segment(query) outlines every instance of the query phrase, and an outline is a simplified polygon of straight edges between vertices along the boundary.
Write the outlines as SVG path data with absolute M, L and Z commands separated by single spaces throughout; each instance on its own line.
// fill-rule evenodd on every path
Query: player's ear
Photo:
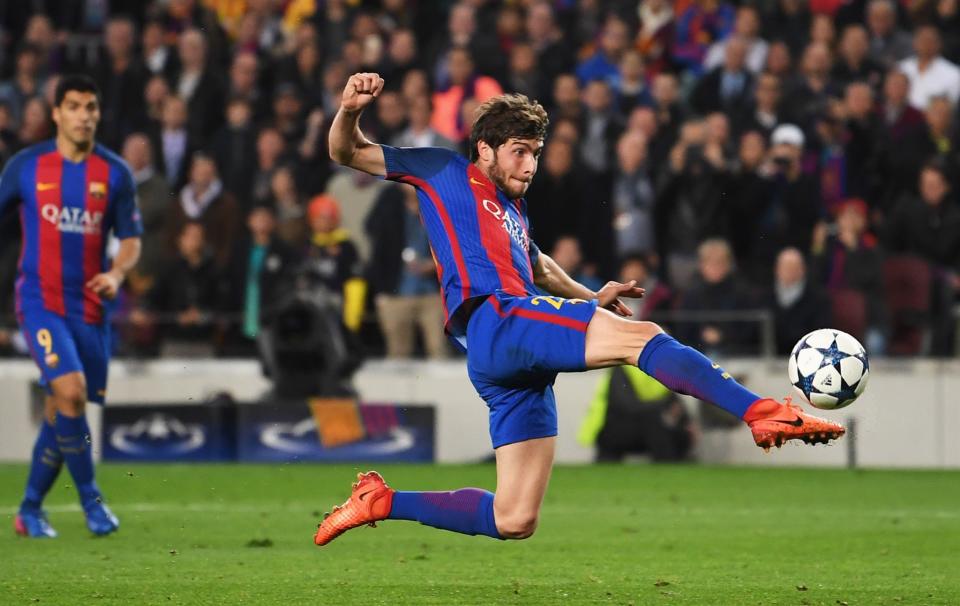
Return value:
M 485 162 L 493 162 L 495 154 L 495 150 L 484 141 L 480 139 L 477 143 L 479 157 Z

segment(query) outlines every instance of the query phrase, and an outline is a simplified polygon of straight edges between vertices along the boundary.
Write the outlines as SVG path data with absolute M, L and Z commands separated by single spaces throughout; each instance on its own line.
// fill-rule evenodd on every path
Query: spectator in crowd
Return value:
M 443 329 L 444 314 L 441 300 L 438 294 L 436 269 L 420 214 L 416 190 L 409 185 L 393 185 L 382 190 L 365 223 L 366 232 L 373 245 L 370 261 L 367 265 L 366 275 L 377 310 L 377 315 L 385 339 L 387 358 L 409 358 L 415 353 L 417 331 L 421 335 L 425 353 L 429 359 L 441 359 L 447 356 L 448 350 Z
M 647 84 L 646 72 L 641 53 L 635 50 L 628 50 L 622 55 L 618 74 L 613 81 L 613 88 L 616 94 L 619 113 L 623 115 L 629 114 L 636 106 L 649 106 L 652 101 L 650 90 Z
M 819 224 L 815 232 L 812 247 L 812 269 L 819 282 L 830 291 L 841 289 L 851 289 L 863 294 L 867 310 L 867 326 L 866 341 L 868 352 L 882 354 L 885 349 L 886 318 L 882 264 L 877 238 L 867 230 L 869 217 L 867 204 L 862 199 L 852 198 L 847 200 L 837 209 L 835 225 Z
M 247 233 L 236 250 L 231 269 L 232 274 L 230 284 L 232 290 L 225 306 L 229 312 L 240 314 L 240 333 L 244 339 L 241 351 L 248 353 L 253 350 L 253 342 L 258 336 L 263 319 L 271 315 L 271 305 L 279 300 L 282 290 L 288 283 L 300 258 L 296 251 L 277 236 L 275 210 L 271 205 L 254 205 L 246 219 Z
M 663 71 L 654 78 L 652 85 L 653 108 L 656 114 L 658 130 L 666 141 L 674 141 L 681 124 L 686 116 L 686 112 L 680 98 L 679 83 L 676 75 Z
M 233 252 L 240 229 L 241 211 L 233 195 L 229 192 L 224 190 L 223 183 L 219 178 L 215 161 L 211 156 L 198 152 L 191 158 L 188 183 L 179 191 L 178 204 L 173 205 L 171 216 L 171 234 L 182 234 L 184 224 L 196 221 L 204 226 L 204 241 L 219 272 L 227 266 Z
M 504 92 L 499 83 L 491 77 L 475 73 L 474 68 L 474 60 L 469 50 L 460 46 L 449 50 L 447 62 L 449 77 L 449 86 L 438 90 L 433 95 L 433 104 L 434 110 L 431 126 L 442 135 L 458 144 L 463 141 L 468 131 L 469 124 L 464 124 L 462 117 L 462 107 L 469 99 L 478 104 Z
M 252 198 L 255 203 L 262 203 L 270 197 L 270 183 L 273 173 L 281 164 L 287 151 L 285 141 L 279 132 L 274 127 L 266 127 L 259 130 L 256 143 L 256 165 L 252 179 Z
M 414 69 L 422 68 L 418 54 L 417 42 L 415 34 L 411 29 L 404 27 L 395 28 L 390 34 L 389 38 L 387 56 L 380 71 L 388 87 L 398 89 L 407 73 Z
M 909 78 L 898 69 L 892 69 L 885 75 L 882 97 L 877 109 L 882 119 L 884 129 L 887 135 L 887 146 L 893 148 L 899 147 L 902 142 L 921 130 L 924 119 L 923 113 L 909 103 L 908 97 L 909 91 Z
M 442 136 L 429 125 L 432 113 L 432 107 L 430 97 L 426 95 L 420 95 L 408 100 L 407 127 L 391 141 L 392 145 L 399 147 L 440 147 L 453 150 L 457 147 L 452 141 Z
M 0 83 L 0 101 L 6 105 L 11 115 L 14 125 L 20 126 L 27 101 L 39 93 L 43 85 L 43 80 L 40 74 L 40 50 L 35 46 L 26 43 L 16 52 L 14 73 L 8 81 Z
M 775 41 L 770 44 L 763 73 L 767 73 L 778 77 L 782 81 L 793 76 L 793 56 L 789 47 L 783 41 Z
M 188 177 L 187 170 L 190 159 L 198 147 L 187 127 L 187 104 L 178 96 L 168 96 L 163 104 L 160 128 L 151 134 L 154 160 L 158 169 L 173 188 L 178 191 L 185 183 Z
M 143 59 L 145 68 L 149 76 L 161 76 L 168 77 L 177 71 L 178 57 L 171 47 L 166 43 L 164 29 L 162 23 L 156 20 L 149 20 L 144 24 L 141 37 L 141 55 Z
M 252 185 L 257 166 L 255 126 L 253 124 L 253 112 L 250 102 L 242 97 L 231 97 L 226 108 L 226 123 L 213 137 L 209 146 L 209 151 L 215 160 L 226 190 L 235 194 L 242 208 L 249 208 L 252 203 Z
M 407 111 L 406 104 L 401 94 L 397 91 L 383 91 L 379 96 L 375 111 L 377 124 L 371 131 L 371 135 L 375 137 L 377 141 L 388 143 L 392 141 L 404 131 L 407 125 Z
M 785 99 L 787 104 L 784 109 L 792 118 L 802 124 L 812 124 L 818 116 L 825 115 L 830 98 L 838 96 L 836 88 L 830 80 L 830 74 L 832 62 L 830 49 L 825 44 L 812 43 L 804 50 L 800 66 L 801 73 L 791 88 L 787 91 Z
M 139 330 L 162 336 L 161 356 L 191 355 L 213 355 L 213 339 L 221 302 L 222 281 L 206 245 L 204 225 L 200 222 L 188 221 L 182 224 L 176 238 L 176 256 L 161 270 L 146 297 L 145 304 L 131 312 L 130 321 Z
M 769 187 L 756 198 L 745 202 L 740 217 L 752 217 L 751 223 L 738 227 L 746 232 L 745 252 L 751 264 L 746 270 L 751 280 L 765 285 L 770 281 L 776 255 L 783 248 L 794 247 L 800 250 L 809 250 L 814 227 L 822 216 L 823 208 L 820 191 L 816 181 L 802 171 L 801 161 L 805 143 L 805 136 L 796 125 L 786 124 L 778 127 L 771 137 L 771 145 L 767 157 L 759 169 Z
M 943 268 L 955 268 L 960 260 L 960 212 L 951 185 L 950 176 L 943 162 L 935 160 L 926 164 L 919 173 L 918 197 L 906 197 L 900 201 L 885 224 L 884 244 L 889 252 L 918 255 L 933 265 Z
M 584 263 L 580 242 L 575 236 L 567 235 L 558 238 L 549 253 L 551 258 L 570 276 L 588 288 L 598 290 L 604 285 L 596 275 L 595 269 L 592 265 Z
M 724 41 L 724 60 L 722 65 L 712 70 L 703 77 L 699 79 L 691 95 L 690 103 L 694 110 L 703 113 L 718 111 L 735 112 L 746 104 L 753 88 L 753 77 L 747 68 L 745 63 L 747 46 L 742 38 L 735 36 Z
M 589 57 L 580 62 L 576 68 L 576 74 L 581 84 L 584 85 L 595 80 L 606 80 L 611 82 L 619 76 L 619 66 L 622 56 L 627 49 L 630 38 L 629 27 L 626 22 L 615 16 L 609 16 L 605 22 L 600 36 L 597 50 Z
M 702 315 L 697 312 L 719 312 L 728 314 L 744 313 L 756 307 L 752 293 L 736 272 L 731 248 L 725 239 L 711 238 L 703 241 L 698 247 L 697 273 L 690 286 L 680 292 L 678 310 L 691 314 L 678 323 L 676 334 L 683 335 L 686 342 L 697 343 L 698 349 L 724 355 L 747 354 L 757 354 L 757 319 L 729 317 L 721 319 L 709 319 L 709 314 Z
M 954 324 L 953 307 L 960 281 L 957 277 L 958 261 L 960 257 L 960 210 L 950 182 L 950 176 L 942 160 L 935 159 L 924 166 L 919 175 L 919 197 L 904 197 L 886 222 L 885 244 L 888 252 L 918 256 L 929 263 L 933 270 L 930 317 L 933 337 L 930 352 L 935 355 L 953 355 Z
M 574 54 L 570 44 L 564 38 L 562 30 L 558 27 L 551 3 L 545 0 L 536 0 L 528 7 L 525 25 L 528 42 L 536 55 L 535 63 L 544 83 L 553 83 L 558 75 L 569 72 L 574 68 Z M 551 101 L 546 94 L 540 101 L 549 106 Z
M 915 52 L 913 56 L 902 61 L 899 65 L 900 70 L 906 74 L 910 81 L 909 99 L 911 104 L 921 110 L 926 110 L 930 100 L 936 97 L 945 96 L 955 105 L 960 99 L 960 67 L 942 57 L 940 35 L 936 27 L 929 25 L 921 25 L 915 30 L 913 47 Z
M 648 0 L 639 4 L 637 11 L 640 23 L 640 29 L 636 38 L 636 47 L 642 55 L 650 77 L 654 77 L 669 67 L 671 63 L 671 49 L 673 45 L 674 29 L 674 16 L 672 3 L 667 0 Z
M 38 52 L 38 60 L 39 74 L 42 78 L 46 78 L 63 70 L 66 65 L 66 58 L 62 42 L 58 38 L 58 32 L 54 31 L 53 21 L 45 14 L 39 12 L 30 16 L 24 29 L 23 42 L 36 48 Z
M 301 140 L 304 135 L 303 108 L 303 102 L 300 92 L 295 84 L 288 82 L 283 82 L 276 86 L 273 98 L 273 114 L 272 125 L 284 139 L 288 149 L 293 148 L 297 142 Z
M 660 256 L 666 260 L 668 279 L 673 286 L 683 290 L 689 286 L 696 270 L 698 246 L 704 239 L 715 236 L 726 237 L 728 225 L 723 206 L 723 183 L 725 179 L 722 150 L 717 145 L 707 146 L 704 122 L 698 119 L 684 124 L 677 143 L 670 152 L 670 158 L 657 194 L 657 216 Z
M 699 434 L 690 415 L 678 397 L 657 381 L 633 365 L 606 370 L 579 430 L 578 440 L 581 444 L 595 447 L 595 461 L 601 463 L 621 463 L 628 454 L 648 455 L 654 462 L 674 462 L 687 460 Z
M 557 76 L 553 83 L 552 95 L 553 105 L 550 112 L 552 122 L 565 119 L 579 121 L 583 110 L 581 102 L 581 90 L 576 76 L 571 73 L 564 73 Z
M 746 279 L 757 284 L 763 284 L 766 277 L 763 264 L 754 263 L 754 247 L 758 241 L 756 231 L 761 221 L 761 214 L 768 200 L 768 193 L 771 187 L 766 160 L 767 156 L 766 136 L 759 130 L 747 130 L 740 138 L 736 161 L 733 165 L 728 182 L 728 198 L 730 202 L 729 214 L 731 223 L 739 227 L 731 231 L 730 241 L 737 265 Z
M 260 66 L 258 57 L 254 52 L 244 51 L 236 54 L 233 58 L 228 73 L 227 96 L 230 100 L 241 100 L 247 103 L 252 113 L 252 122 L 260 122 L 268 115 L 267 99 L 264 98 L 263 89 L 260 85 L 259 78 L 259 72 Z
M 140 114 L 141 123 L 138 128 L 144 132 L 151 133 L 158 132 L 161 128 L 163 117 L 163 111 L 166 101 L 172 95 L 169 83 L 163 75 L 153 75 L 148 78 L 143 93 L 143 110 Z
M 846 86 L 844 99 L 836 105 L 839 120 L 843 120 L 843 140 L 841 144 L 845 146 L 846 166 L 844 185 L 846 196 L 874 199 L 881 189 L 877 170 L 880 160 L 879 149 L 881 145 L 881 137 L 882 129 L 880 120 L 874 111 L 874 91 L 866 82 L 854 82 Z
M 41 97 L 31 97 L 26 102 L 23 108 L 23 113 L 18 135 L 20 147 L 26 147 L 51 138 L 53 134 L 51 126 L 49 107 Z
M 546 83 L 541 72 L 537 69 L 536 56 L 532 46 L 522 41 L 512 45 L 509 57 L 508 69 L 505 81 L 507 89 L 527 96 L 532 99 L 545 99 L 547 91 Z
M 148 137 L 141 133 L 133 133 L 126 138 L 122 152 L 123 158 L 131 168 L 136 189 L 139 210 L 144 229 L 141 239 L 141 255 L 135 271 L 137 278 L 131 281 L 146 280 L 135 289 L 143 292 L 171 255 L 163 235 L 163 231 L 175 200 L 171 194 L 169 185 L 162 175 L 155 170 L 152 160 L 152 151 Z
M 730 41 L 739 38 L 745 46 L 745 56 L 744 63 L 747 69 L 754 74 L 760 73 L 765 65 L 768 48 L 768 44 L 760 35 L 760 16 L 756 6 L 742 5 L 737 9 L 736 18 L 732 35 L 711 45 L 704 60 L 704 68 L 709 71 L 721 67 L 727 62 L 726 49 Z
M 637 251 L 652 253 L 657 250 L 657 246 L 654 227 L 655 185 L 646 165 L 647 155 L 647 141 L 642 133 L 628 131 L 619 138 L 616 157 L 618 166 L 614 177 L 611 201 L 614 212 L 613 222 L 617 257 L 621 257 L 630 252 Z
M 824 291 L 816 281 L 807 279 L 806 263 L 802 254 L 798 249 L 790 247 L 783 250 L 778 254 L 775 266 L 773 290 L 770 304 L 774 317 L 774 333 L 776 353 L 782 355 L 788 354 L 799 339 L 813 330 L 829 326 L 831 320 L 829 299 Z
M 777 76 L 770 73 L 763 73 L 758 76 L 753 100 L 746 103 L 738 109 L 734 110 L 733 115 L 737 132 L 757 131 L 769 136 L 778 125 L 790 119 L 784 116 L 781 107 L 781 81 Z
M 308 218 L 311 229 L 311 238 L 299 273 L 309 286 L 322 288 L 335 297 L 340 299 L 343 310 L 343 323 L 350 331 L 357 332 L 362 322 L 366 289 L 366 284 L 362 277 L 361 259 L 348 231 L 340 225 L 340 204 L 331 195 L 320 195 L 313 198 L 308 205 Z
M 781 40 L 789 49 L 791 55 L 798 56 L 808 41 L 807 34 L 810 28 L 811 17 L 809 3 L 799 0 L 776 0 L 775 4 L 770 12 L 765 30 L 770 39 Z
M 277 237 L 294 250 L 303 250 L 309 242 L 310 231 L 303 202 L 296 183 L 293 169 L 286 165 L 282 165 L 272 172 L 270 180 L 270 194 L 269 201 L 260 204 L 274 209 L 275 230 Z
M 136 35 L 134 22 L 126 17 L 113 17 L 107 23 L 104 36 L 105 46 L 105 56 L 96 64 L 97 68 L 93 75 L 101 92 L 101 119 L 97 131 L 98 138 L 103 144 L 115 149 L 121 146 L 125 136 L 132 132 L 142 121 L 138 114 L 143 109 L 140 101 L 146 80 L 146 72 L 135 49 Z
M 832 78 L 838 87 L 844 88 L 852 82 L 864 82 L 874 89 L 879 89 L 883 76 L 884 66 L 869 56 L 869 41 L 867 31 L 862 25 L 854 24 L 846 27 L 843 31 L 838 50 L 838 56 L 832 71 Z
M 670 288 L 656 274 L 652 255 L 634 252 L 624 256 L 621 260 L 618 280 L 624 283 L 635 281 L 637 285 L 645 290 L 644 297 L 623 302 L 632 311 L 634 320 L 651 320 L 659 312 L 669 310 L 673 305 L 673 294 Z
M 581 202 L 583 198 L 582 182 L 575 170 L 575 153 L 573 145 L 569 140 L 555 136 L 549 138 L 544 151 L 537 177 L 531 184 L 525 196 L 530 226 L 530 233 L 537 245 L 545 250 L 551 250 L 560 237 L 567 234 L 576 233 L 580 225 Z
M 201 31 L 196 29 L 190 29 L 180 34 L 178 49 L 180 64 L 179 70 L 173 78 L 173 86 L 177 95 L 187 102 L 187 127 L 192 137 L 201 147 L 208 140 L 224 121 L 223 111 L 225 92 L 220 76 L 213 68 L 213 63 L 208 61 L 207 41 Z
M 892 0 L 870 0 L 867 9 L 867 17 L 866 21 L 869 32 L 870 57 L 888 70 L 911 55 L 912 49 L 912 43 L 909 34 L 901 30 L 897 26 L 896 3 Z
M 721 0 L 692 0 L 677 20 L 673 54 L 674 61 L 696 75 L 701 73 L 704 59 L 708 50 L 712 44 L 729 36 L 734 29 L 735 13 L 734 8 L 728 3 Z
M 449 13 L 446 32 L 435 38 L 428 54 L 427 63 L 440 89 L 463 84 L 464 78 L 455 74 L 456 69 L 462 71 L 464 67 L 451 65 L 452 61 L 462 61 L 465 55 L 470 61 L 470 72 L 473 71 L 475 60 L 478 73 L 490 76 L 501 76 L 503 67 L 501 52 L 492 28 L 477 27 L 477 10 L 473 3 L 461 1 L 453 5 Z M 464 55 L 457 55 L 453 53 L 455 49 L 464 50 Z M 442 129 L 437 129 L 448 136 Z

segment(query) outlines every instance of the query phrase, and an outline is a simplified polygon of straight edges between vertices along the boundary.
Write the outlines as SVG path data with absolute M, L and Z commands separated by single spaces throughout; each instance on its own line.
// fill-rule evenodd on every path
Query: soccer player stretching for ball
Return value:
M 618 297 L 640 297 L 644 292 L 632 283 L 609 282 L 596 293 L 573 280 L 529 239 L 524 195 L 536 171 L 548 121 L 544 108 L 521 95 L 500 95 L 479 106 L 471 133 L 469 160 L 447 150 L 435 148 L 396 148 L 370 143 L 358 128 L 360 114 L 381 92 L 384 82 L 377 74 L 363 73 L 350 76 L 330 132 L 330 156 L 340 164 L 416 187 L 422 215 L 436 261 L 445 304 L 447 333 L 466 348 L 468 374 L 489 409 L 489 426 L 498 469 L 496 494 L 470 487 L 448 492 L 407 492 L 391 490 L 377 472 L 361 473 L 349 499 L 324 519 L 316 532 L 315 543 L 323 546 L 348 529 L 386 519 L 412 520 L 460 533 L 521 540 L 533 534 L 554 458 L 557 416 L 552 385 L 558 372 L 572 372 L 621 365 L 636 365 L 674 391 L 708 400 L 744 420 L 750 427 L 757 445 L 767 448 L 795 438 L 809 443 L 824 442 L 844 434 L 842 426 L 803 413 L 799 408 L 751 393 L 699 352 L 676 341 L 654 323 L 624 320 L 631 313 Z
M 109 353 L 108 329 L 101 298 L 113 298 L 124 278 L 139 258 L 142 227 L 136 204 L 134 182 L 129 168 L 119 157 L 94 142 L 95 130 L 100 117 L 99 94 L 93 81 L 84 76 L 67 75 L 57 85 L 53 115 L 57 128 L 56 139 L 28 147 L 9 160 L 0 178 L 0 212 L 18 201 L 23 241 L 16 284 L 16 311 L 19 323 L 48 393 L 43 421 L 34 449 L 24 498 L 14 522 L 17 534 L 33 537 L 56 537 L 40 504 L 65 463 L 73 479 L 90 531 L 101 536 L 117 530 L 119 521 L 106 506 L 95 480 L 89 429 L 85 416 L 86 401 L 104 403 Z M 110 231 L 120 240 L 119 250 L 108 269 L 105 250 Z

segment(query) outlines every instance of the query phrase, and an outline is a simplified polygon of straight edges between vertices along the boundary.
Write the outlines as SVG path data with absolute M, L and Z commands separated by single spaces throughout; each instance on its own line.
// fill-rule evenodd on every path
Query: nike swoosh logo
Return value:
M 46 191 L 54 189 L 57 187 L 57 183 L 47 183 L 37 182 L 37 191 Z
M 373 492 L 372 490 L 359 494 L 358 496 L 358 500 L 363 501 L 364 501 L 365 497 L 366 497 Z
M 804 425 L 804 421 L 799 417 L 791 421 L 778 420 L 774 421 L 780 423 L 796 427 L 800 427 Z
M 477 180 L 472 177 L 471 176 L 469 180 L 471 184 L 479 185 L 483 185 L 485 184 Z

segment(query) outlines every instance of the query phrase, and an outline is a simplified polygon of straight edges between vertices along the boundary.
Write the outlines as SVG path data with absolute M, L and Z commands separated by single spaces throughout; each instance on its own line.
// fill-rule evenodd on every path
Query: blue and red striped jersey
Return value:
M 136 201 L 136 190 L 130 169 L 120 157 L 98 144 L 83 162 L 75 163 L 63 158 L 52 140 L 24 149 L 8 161 L 0 178 L 0 214 L 9 205 L 18 201 L 23 240 L 16 284 L 16 307 L 18 315 L 26 308 L 38 306 L 62 316 L 77 318 L 89 323 L 103 322 L 103 307 L 99 296 L 85 286 L 91 278 L 107 269 L 106 244 L 111 231 L 119 239 L 139 236 L 143 229 Z
M 522 296 L 538 293 L 534 284 L 533 271 L 540 251 L 530 238 L 526 202 L 522 199 L 510 200 L 473 164 L 461 155 L 443 148 L 397 148 L 383 145 L 387 179 L 412 185 L 417 189 L 421 213 L 438 269 L 438 276 L 442 287 L 447 332 L 461 338 L 466 332 L 465 319 L 456 313 L 464 303 L 475 297 L 485 297 L 497 291 Z

